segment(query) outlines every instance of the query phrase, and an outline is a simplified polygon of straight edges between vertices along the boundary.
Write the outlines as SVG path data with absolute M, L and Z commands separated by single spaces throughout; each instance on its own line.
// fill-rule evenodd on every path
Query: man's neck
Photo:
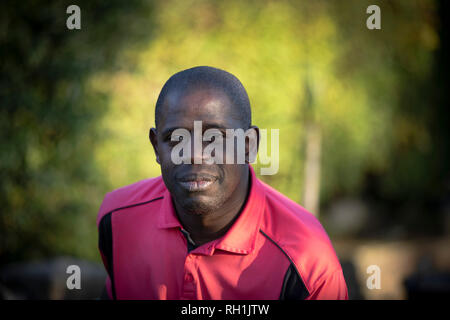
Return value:
M 244 179 L 245 183 L 240 183 L 228 201 L 220 208 L 209 214 L 201 215 L 193 215 L 188 213 L 174 201 L 174 207 L 178 217 L 182 225 L 189 233 L 196 245 L 201 245 L 221 237 L 228 231 L 238 217 L 246 202 L 251 187 L 250 174 L 249 169 Z

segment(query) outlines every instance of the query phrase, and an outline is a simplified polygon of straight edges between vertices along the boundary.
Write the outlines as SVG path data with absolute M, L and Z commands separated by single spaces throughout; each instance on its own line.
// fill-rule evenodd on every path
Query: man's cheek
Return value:
M 169 168 L 173 166 L 173 163 L 171 157 L 170 149 L 168 148 L 164 149 L 163 148 L 163 152 L 160 154 L 160 158 L 161 164 L 164 168 Z

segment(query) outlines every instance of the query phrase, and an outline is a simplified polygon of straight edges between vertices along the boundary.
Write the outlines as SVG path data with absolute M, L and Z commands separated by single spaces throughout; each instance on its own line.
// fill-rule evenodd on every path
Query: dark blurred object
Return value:
M 404 284 L 406 288 L 408 299 L 442 299 L 450 297 L 450 272 L 441 272 L 435 269 L 431 260 L 428 256 L 424 256 L 419 260 L 417 271 L 413 274 L 405 279 Z
M 67 257 L 61 257 L 53 259 L 35 262 L 12 263 L 0 269 L 0 299 L 16 300 L 17 299 L 69 300 L 80 299 L 99 299 L 101 295 L 105 282 L 106 274 L 102 265 L 78 259 Z M 78 265 L 81 271 L 81 288 L 69 290 L 67 287 L 66 282 L 71 273 L 66 273 L 67 269 L 69 265 Z
M 327 214 L 326 219 L 326 229 L 331 231 L 336 237 L 351 236 L 356 237 L 363 234 L 375 224 L 379 218 L 379 215 L 373 213 L 374 210 L 363 199 L 355 197 L 344 197 L 335 200 L 326 211 Z
M 360 288 L 360 284 L 357 277 L 356 272 L 356 270 L 353 262 L 348 260 L 341 260 L 341 264 L 343 271 L 344 276 L 347 286 L 349 298 L 349 300 L 364 300 L 364 297 L 361 292 Z

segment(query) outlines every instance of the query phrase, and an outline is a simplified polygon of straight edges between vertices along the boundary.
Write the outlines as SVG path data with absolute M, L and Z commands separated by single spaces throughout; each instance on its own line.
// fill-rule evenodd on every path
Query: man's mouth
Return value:
M 178 180 L 179 185 L 184 189 L 190 192 L 197 192 L 206 190 L 211 186 L 212 186 L 217 179 L 216 177 L 208 175 L 201 174 L 190 174 L 184 176 Z

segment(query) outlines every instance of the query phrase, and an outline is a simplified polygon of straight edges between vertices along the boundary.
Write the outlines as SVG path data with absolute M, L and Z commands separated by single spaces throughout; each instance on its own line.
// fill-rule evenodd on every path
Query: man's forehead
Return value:
M 175 91 L 168 94 L 164 102 L 160 120 L 161 127 L 180 127 L 189 128 L 193 126 L 193 121 L 202 121 L 204 126 L 233 128 L 237 126 L 236 122 L 242 122 L 239 116 L 235 111 L 228 96 L 222 90 L 207 88 L 197 88 L 184 92 Z

